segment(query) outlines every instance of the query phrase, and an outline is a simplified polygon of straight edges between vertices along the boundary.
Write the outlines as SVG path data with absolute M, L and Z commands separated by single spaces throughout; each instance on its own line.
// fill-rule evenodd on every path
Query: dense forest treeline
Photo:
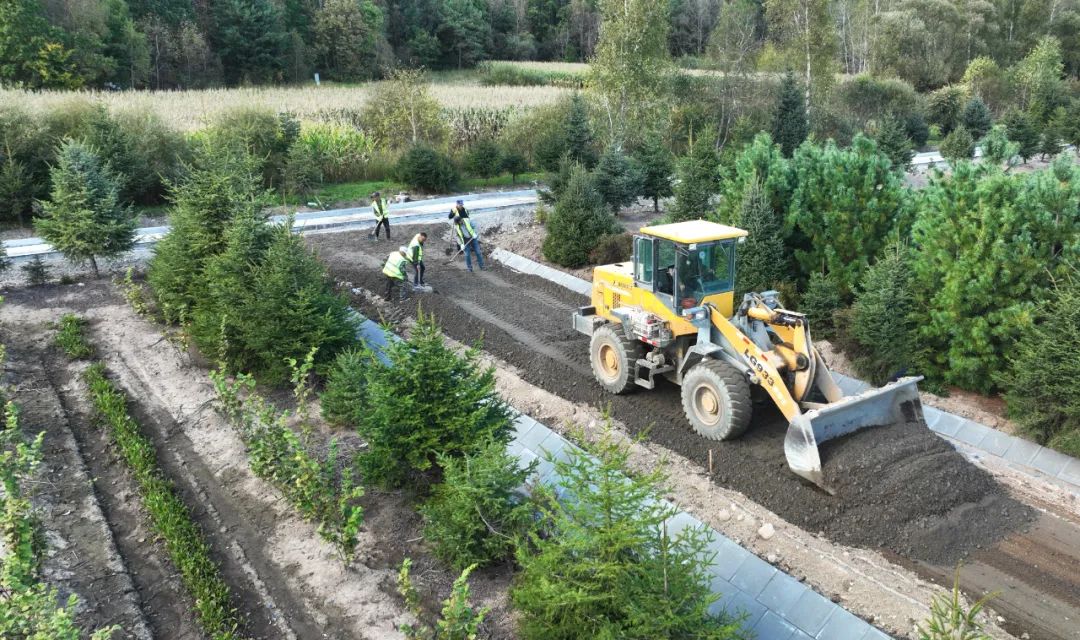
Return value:
M 603 8 L 591 0 L 0 0 L 0 83 L 37 88 L 191 88 L 249 83 L 298 82 L 317 72 L 324 78 L 342 81 L 367 81 L 396 66 L 450 69 L 471 67 L 484 60 L 586 61 L 596 54 Z M 733 70 L 779 71 L 790 67 L 816 76 L 838 72 L 900 77 L 924 92 L 960 80 L 975 59 L 1007 68 L 1021 59 L 1042 39 L 1051 35 L 1059 42 L 1066 75 L 1080 75 L 1080 0 L 703 0 L 661 0 L 656 3 L 670 54 L 691 64 Z

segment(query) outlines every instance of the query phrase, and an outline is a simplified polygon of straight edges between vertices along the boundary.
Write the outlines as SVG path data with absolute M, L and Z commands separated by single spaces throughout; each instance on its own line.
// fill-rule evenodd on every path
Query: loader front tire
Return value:
M 613 394 L 624 394 L 636 389 L 635 376 L 636 361 L 640 357 L 642 349 L 637 341 L 626 338 L 620 327 L 605 324 L 595 329 L 590 342 L 590 360 L 595 378 L 606 391 Z
M 706 358 L 692 367 L 683 379 L 681 392 L 684 411 L 689 422 L 697 433 L 710 440 L 729 440 L 740 436 L 749 427 L 752 410 L 752 403 L 749 384 L 745 375 L 727 363 L 716 359 Z

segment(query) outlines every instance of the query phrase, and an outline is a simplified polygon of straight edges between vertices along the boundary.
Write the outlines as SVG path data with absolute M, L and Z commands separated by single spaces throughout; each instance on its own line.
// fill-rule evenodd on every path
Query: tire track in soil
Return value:
M 714 449 L 715 483 L 740 492 L 794 524 L 843 544 L 879 549 L 937 582 L 950 584 L 954 562 L 968 556 L 961 583 L 977 596 L 1002 588 L 1006 581 L 1015 586 L 1002 593 L 991 606 L 1010 611 L 1006 626 L 1018 636 L 1027 631 L 1033 640 L 1080 637 L 1075 620 L 1043 622 L 1032 602 L 1060 603 L 1070 613 L 1080 613 L 1080 574 L 1073 574 L 1063 583 L 1052 575 L 1043 576 L 1029 553 L 1012 553 L 994 546 L 1006 539 L 1020 547 L 1038 547 L 1042 535 L 1041 521 L 1026 533 L 1037 512 L 1012 498 L 988 473 L 974 466 L 948 444 L 921 425 L 897 425 L 868 430 L 824 445 L 822 453 L 827 473 L 840 479 L 838 496 L 829 496 L 791 475 L 781 448 L 787 421 L 770 405 L 757 404 L 751 429 L 739 440 L 717 444 L 702 440 L 686 427 L 677 386 L 662 381 L 654 391 L 624 396 L 605 395 L 581 369 L 588 366 L 587 339 L 569 328 L 569 310 L 586 303 L 587 299 L 545 280 L 512 271 L 492 261 L 487 271 L 469 274 L 460 266 L 429 265 L 427 279 L 437 287 L 435 295 L 417 296 L 401 305 L 404 312 L 415 317 L 418 308 L 434 315 L 448 336 L 470 345 L 482 337 L 484 350 L 520 369 L 522 378 L 572 402 L 607 408 L 634 433 L 647 432 L 650 440 L 705 466 L 710 448 Z M 349 233 L 309 237 L 336 279 L 382 293 L 381 265 L 390 249 Z M 1060 556 L 1076 562 L 1080 538 L 1070 525 Z M 429 255 L 440 255 L 446 240 L 429 237 Z M 978 572 L 991 573 L 991 564 L 1001 565 L 995 583 L 978 579 Z M 353 299 L 363 310 L 377 315 L 377 311 L 357 296 Z M 530 346 L 538 342 L 546 345 L 541 352 Z M 499 323 L 484 320 L 493 315 Z
M 74 593 L 80 600 L 75 612 L 75 622 L 84 629 L 101 628 L 116 624 L 123 630 L 114 638 L 148 640 L 152 637 L 128 567 L 120 553 L 104 512 L 99 488 L 92 480 L 59 393 L 46 373 L 39 344 L 44 342 L 39 331 L 35 336 L 5 335 L 7 351 L 7 369 L 15 372 L 15 399 L 20 409 L 20 422 L 25 434 L 32 435 L 44 431 L 43 458 L 39 474 L 42 481 L 33 491 L 32 500 L 41 515 L 48 547 L 42 570 L 48 583 L 57 587 L 62 602 Z

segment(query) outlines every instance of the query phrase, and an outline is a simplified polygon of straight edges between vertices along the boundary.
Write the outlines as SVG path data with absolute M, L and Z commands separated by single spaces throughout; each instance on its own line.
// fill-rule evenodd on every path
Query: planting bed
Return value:
M 1037 515 L 1035 511 L 1010 496 L 1004 488 L 921 425 L 909 424 L 866 431 L 825 446 L 826 471 L 839 491 L 832 497 L 796 479 L 786 468 L 781 442 L 786 424 L 776 411 L 761 407 L 747 436 L 731 443 L 712 443 L 716 485 L 736 490 L 795 525 L 841 543 L 883 550 L 898 562 L 921 569 L 935 578 L 950 575 L 954 562 L 969 557 L 963 580 L 975 591 L 986 588 L 1007 589 L 994 604 L 1012 629 L 1029 633 L 1031 638 L 1080 638 L 1075 616 L 1080 613 L 1080 529 L 1051 515 Z M 569 313 L 587 300 L 552 283 L 490 264 L 488 271 L 467 274 L 460 263 L 444 267 L 445 239 L 429 239 L 427 278 L 438 292 L 404 303 L 400 313 L 415 315 L 417 305 L 434 314 L 448 335 L 468 344 L 482 339 L 485 351 L 520 369 L 523 379 L 572 402 L 610 408 L 611 414 L 633 433 L 648 432 L 649 440 L 705 467 L 710 446 L 686 427 L 676 386 L 666 384 L 656 390 L 617 398 L 603 393 L 593 381 L 587 357 L 587 339 L 569 328 Z M 338 279 L 374 291 L 382 291 L 383 277 L 379 272 L 387 253 L 398 245 L 370 243 L 360 232 L 309 237 Z M 996 585 L 976 576 L 994 574 Z M 420 229 L 398 231 L 403 239 Z
M 303 522 L 270 486 L 251 474 L 240 438 L 213 407 L 214 393 L 204 370 L 193 364 L 191 356 L 164 338 L 160 328 L 136 316 L 109 284 L 99 283 L 85 286 L 47 287 L 7 291 L 0 314 L 11 356 L 12 375 L 21 381 L 17 400 L 23 403 L 26 430 L 46 430 L 46 486 L 36 498 L 44 513 L 50 554 L 46 567 L 50 581 L 83 600 L 78 619 L 87 624 L 121 624 L 126 638 L 203 638 L 189 600 L 161 543 L 150 529 L 134 482 L 102 429 L 92 422 L 86 390 L 78 374 L 88 363 L 70 361 L 53 345 L 50 325 L 67 312 L 87 317 L 86 335 L 114 380 L 132 400 L 129 409 L 144 435 L 153 440 L 162 469 L 174 483 L 206 536 L 244 624 L 241 635 L 252 638 L 402 638 L 397 625 L 410 619 L 396 591 L 395 577 L 403 557 L 413 557 L 413 575 L 428 610 L 436 610 L 456 576 L 429 557 L 420 540 L 420 522 L 408 494 L 369 490 L 363 501 L 365 519 L 356 561 L 346 567 L 330 545 L 319 539 L 314 525 Z M 512 638 L 512 619 L 505 599 L 511 572 L 503 565 L 472 575 L 474 601 L 493 608 L 481 638 Z

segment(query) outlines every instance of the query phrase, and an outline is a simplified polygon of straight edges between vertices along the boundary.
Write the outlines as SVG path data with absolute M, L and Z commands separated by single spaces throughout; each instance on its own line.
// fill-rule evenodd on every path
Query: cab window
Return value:
M 732 290 L 734 282 L 734 241 L 724 241 L 705 244 L 699 244 L 680 253 L 678 269 L 680 290 L 679 298 L 687 304 L 698 304 L 707 296 Z
M 651 238 L 636 236 L 634 240 L 634 269 L 635 267 L 634 277 L 637 282 L 645 284 L 652 284 L 654 276 L 653 249 L 653 242 Z
M 656 292 L 663 293 L 669 295 L 673 295 L 674 291 L 674 275 L 677 258 L 677 252 L 675 243 L 669 240 L 659 239 L 656 242 L 656 252 L 657 256 L 656 263 Z

